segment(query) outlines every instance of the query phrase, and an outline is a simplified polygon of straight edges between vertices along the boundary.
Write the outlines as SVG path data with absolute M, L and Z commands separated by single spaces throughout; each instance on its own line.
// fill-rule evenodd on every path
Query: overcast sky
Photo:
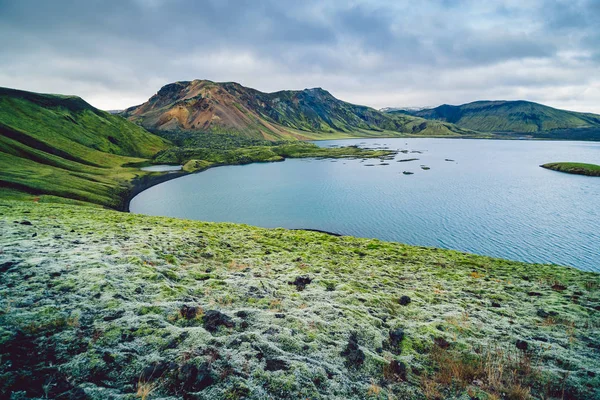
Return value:
M 264 91 L 323 87 L 340 99 L 377 108 L 392 106 L 435 106 L 444 103 L 459 104 L 480 99 L 526 99 L 561 108 L 600 113 L 600 0 L 510 0 L 502 1 L 460 0 L 409 1 L 214 0 L 0 0 L 0 85 L 34 91 L 79 95 L 95 106 L 105 109 L 119 109 L 144 102 L 164 85 L 179 80 L 208 79 L 216 81 L 233 81 Z

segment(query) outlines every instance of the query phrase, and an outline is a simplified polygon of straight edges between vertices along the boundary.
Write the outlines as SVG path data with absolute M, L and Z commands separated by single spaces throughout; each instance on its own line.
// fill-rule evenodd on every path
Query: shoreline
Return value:
M 199 173 L 215 167 L 239 165 L 247 165 L 255 163 L 260 163 L 283 162 L 286 158 L 282 160 L 276 161 L 255 161 L 247 163 L 235 164 L 216 164 L 205 167 L 192 172 L 182 171 L 167 172 L 161 175 L 147 175 L 133 179 L 130 183 L 133 186 L 123 195 L 121 205 L 115 210 L 130 213 L 130 203 L 133 198 L 143 191 L 159 184 L 174 179 L 192 174 Z M 455 139 L 478 140 L 497 140 L 501 141 L 508 140 L 539 141 L 558 141 L 563 142 L 567 141 L 574 142 L 596 142 L 592 140 L 549 139 L 545 138 L 520 138 L 498 137 L 475 137 L 453 136 L 427 136 L 423 137 L 411 136 L 392 136 L 370 137 L 363 137 L 356 137 L 302 140 L 302 141 L 307 142 L 339 141 L 344 140 L 388 139 Z

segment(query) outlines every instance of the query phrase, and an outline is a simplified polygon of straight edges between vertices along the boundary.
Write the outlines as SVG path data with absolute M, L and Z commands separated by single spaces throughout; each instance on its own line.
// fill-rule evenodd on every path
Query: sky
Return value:
M 339 99 L 376 108 L 391 107 L 423 107 L 494 99 L 535 101 L 559 108 L 600 113 L 600 0 L 516 0 L 494 1 L 466 0 L 392 1 L 284 0 L 0 0 L 0 86 L 47 93 L 76 94 L 100 109 L 121 109 L 144 102 L 166 84 L 177 81 L 200 79 L 237 82 L 262 91 L 323 87 Z

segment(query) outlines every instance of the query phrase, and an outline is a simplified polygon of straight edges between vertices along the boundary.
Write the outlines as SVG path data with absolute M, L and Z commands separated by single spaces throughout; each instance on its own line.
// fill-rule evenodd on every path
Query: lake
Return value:
M 568 265 L 587 270 L 600 271 L 600 178 L 572 175 L 539 168 L 540 164 L 557 161 L 574 161 L 600 164 L 600 142 L 522 141 L 411 138 L 407 139 L 355 139 L 316 142 L 322 147 L 358 144 L 364 147 L 406 150 L 383 167 L 380 160 L 335 160 L 289 159 L 284 162 L 221 167 L 175 179 L 150 188 L 136 196 L 130 203 L 131 212 L 209 221 L 229 221 L 267 227 L 307 228 L 423 246 L 432 246 L 522 261 Z M 396 162 L 416 157 L 416 161 Z

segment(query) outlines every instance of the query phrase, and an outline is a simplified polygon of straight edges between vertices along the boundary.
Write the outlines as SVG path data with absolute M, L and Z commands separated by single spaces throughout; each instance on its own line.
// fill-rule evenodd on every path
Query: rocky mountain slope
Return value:
M 244 135 L 248 137 L 274 140 L 290 138 L 309 139 L 362 136 L 420 135 L 439 136 L 474 135 L 471 131 L 438 121 L 428 121 L 414 116 L 385 114 L 368 107 L 351 104 L 337 99 L 321 88 L 265 93 L 232 82 L 220 83 L 204 80 L 171 83 L 162 88 L 144 104 L 127 109 L 122 115 L 152 131 L 171 132 L 224 132 Z
M 562 110 L 553 108 L 537 103 L 525 101 L 478 101 L 457 106 L 445 105 L 429 109 L 413 110 L 397 110 L 387 111 L 392 115 L 411 115 L 420 117 L 430 120 L 436 120 L 448 122 L 463 128 L 483 132 L 506 133 L 516 135 L 524 134 L 536 137 L 561 138 L 600 140 L 600 115 Z

